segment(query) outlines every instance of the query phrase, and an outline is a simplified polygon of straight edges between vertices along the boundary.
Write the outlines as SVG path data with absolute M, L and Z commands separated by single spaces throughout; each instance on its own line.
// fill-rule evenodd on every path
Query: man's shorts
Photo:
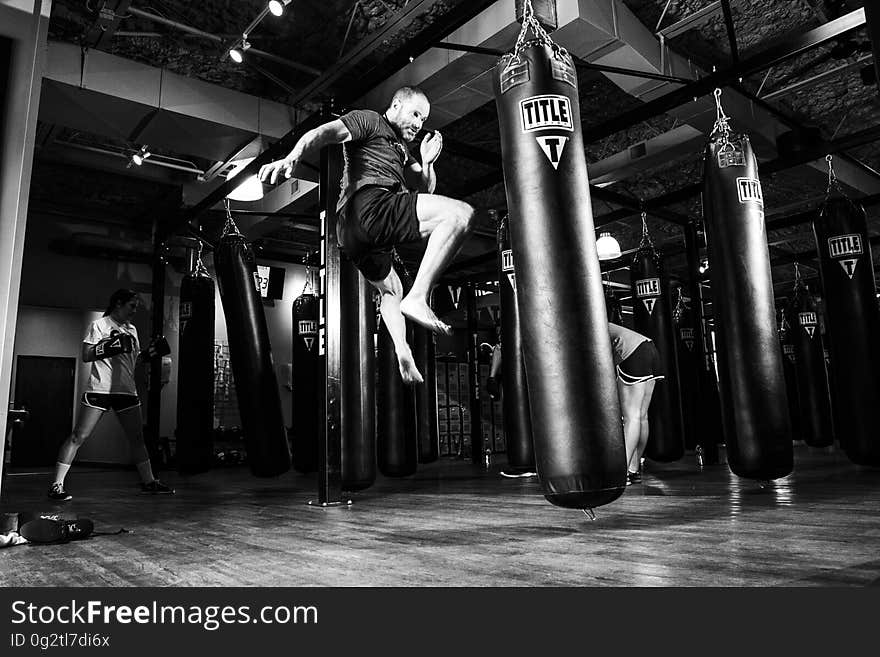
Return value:
M 117 412 L 123 412 L 140 406 L 140 401 L 137 395 L 110 393 L 91 393 L 85 392 L 82 398 L 82 404 L 89 407 L 99 409 L 103 411 L 113 410 Z
M 658 350 L 652 340 L 645 340 L 633 352 L 617 366 L 617 377 L 624 385 L 633 385 L 653 380 L 658 380 L 666 377 L 662 372 L 662 366 Z
M 381 281 L 387 277 L 392 267 L 392 249 L 394 245 L 421 240 L 416 205 L 418 193 L 406 190 L 396 191 L 381 187 L 369 186 L 357 191 L 340 212 L 337 228 L 337 235 L 341 249 L 348 255 L 368 281 Z

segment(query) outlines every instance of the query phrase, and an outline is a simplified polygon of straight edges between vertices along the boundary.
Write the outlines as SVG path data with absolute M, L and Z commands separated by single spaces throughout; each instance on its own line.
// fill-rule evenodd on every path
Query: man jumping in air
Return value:
M 421 164 L 413 159 L 406 145 L 414 140 L 428 117 L 431 105 L 423 91 L 413 87 L 402 87 L 395 92 L 388 108 L 381 114 L 368 110 L 354 110 L 305 133 L 286 157 L 263 166 L 259 173 L 259 180 L 275 183 L 280 171 L 289 179 L 300 159 L 329 145 L 343 144 L 345 160 L 340 198 L 337 207 L 338 217 L 337 232 L 339 244 L 364 276 L 381 294 L 380 313 L 393 341 L 402 379 L 409 384 L 423 381 L 406 340 L 405 317 L 436 333 L 450 334 L 450 327 L 438 319 L 429 306 L 428 297 L 440 274 L 456 255 L 472 227 L 474 209 L 467 203 L 432 193 L 436 187 L 435 163 L 442 149 L 442 137 L 438 131 L 425 136 L 420 144 Z M 392 250 L 395 245 L 427 239 L 427 247 L 411 289 L 404 298 L 402 284 L 392 265 Z

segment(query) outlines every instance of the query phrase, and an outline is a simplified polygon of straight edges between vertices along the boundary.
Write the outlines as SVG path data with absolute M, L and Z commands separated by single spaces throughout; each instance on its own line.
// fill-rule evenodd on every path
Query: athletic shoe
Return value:
M 141 492 L 145 494 L 174 494 L 175 490 L 167 486 L 157 479 L 149 483 L 141 485 Z
M 88 519 L 78 519 L 73 521 L 39 517 L 24 523 L 19 530 L 19 534 L 32 543 L 65 543 L 72 540 L 80 540 L 90 536 L 94 528 L 93 522 Z
M 627 471 L 627 479 L 628 485 L 631 484 L 640 483 L 642 479 L 641 474 L 637 472 L 631 472 Z
M 69 501 L 73 496 L 66 492 L 66 491 L 61 483 L 53 483 L 50 487 L 47 495 L 50 500 L 57 501 Z

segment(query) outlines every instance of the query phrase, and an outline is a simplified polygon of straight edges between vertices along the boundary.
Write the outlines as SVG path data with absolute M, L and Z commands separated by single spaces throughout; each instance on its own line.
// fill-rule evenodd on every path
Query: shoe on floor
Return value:
M 145 494 L 174 494 L 175 490 L 164 484 L 157 479 L 149 483 L 141 485 L 141 492 Z
M 57 520 L 50 518 L 39 517 L 24 523 L 19 530 L 19 534 L 32 543 L 65 543 L 72 540 L 83 540 L 92 534 L 94 527 L 93 522 L 88 519 L 66 520 Z
M 507 471 L 500 471 L 501 476 L 508 478 L 525 478 L 532 477 L 536 476 L 536 472 L 528 471 L 524 471 L 511 470 Z
M 50 500 L 57 501 L 67 501 L 73 498 L 64 488 L 63 484 L 57 483 L 53 483 L 49 488 L 47 496 Z
M 636 483 L 640 483 L 642 479 L 640 473 L 628 471 L 627 474 L 627 485 L 635 484 Z

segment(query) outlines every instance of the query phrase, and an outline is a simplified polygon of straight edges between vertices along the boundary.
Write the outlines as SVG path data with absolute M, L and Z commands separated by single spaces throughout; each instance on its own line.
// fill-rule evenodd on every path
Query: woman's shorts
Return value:
M 82 404 L 89 407 L 99 409 L 103 411 L 113 410 L 117 412 L 123 412 L 140 406 L 138 395 L 110 393 L 91 393 L 85 392 L 82 398 Z
M 633 385 L 653 380 L 665 379 L 662 369 L 659 353 L 654 343 L 650 340 L 646 340 L 639 345 L 632 354 L 617 365 L 617 377 L 624 385 Z
M 416 206 L 418 193 L 406 190 L 397 191 L 375 186 L 369 186 L 358 190 L 343 208 L 337 226 L 337 235 L 341 249 L 346 253 L 368 281 L 381 281 L 387 277 L 392 267 L 392 248 L 396 245 L 421 240 Z

